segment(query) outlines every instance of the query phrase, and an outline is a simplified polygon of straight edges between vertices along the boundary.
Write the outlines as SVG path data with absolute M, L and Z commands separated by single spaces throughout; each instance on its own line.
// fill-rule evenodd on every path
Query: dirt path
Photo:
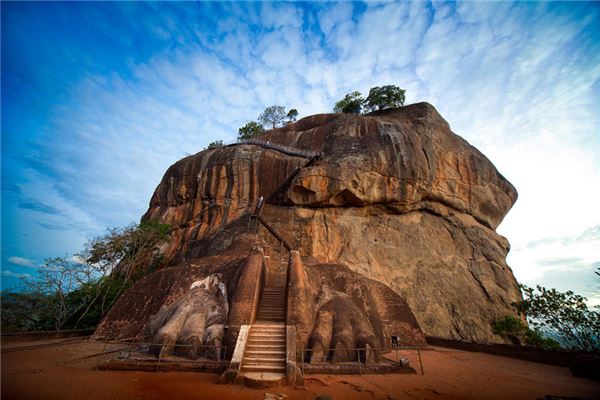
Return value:
M 361 376 L 311 375 L 306 377 L 306 385 L 302 388 L 279 388 L 268 390 L 257 390 L 236 386 L 216 385 L 217 374 L 186 372 L 163 372 L 159 373 L 141 372 L 103 371 L 94 370 L 97 359 L 72 360 L 102 351 L 101 343 L 82 341 L 52 347 L 2 353 L 2 364 L 2 400 L 52 399 L 83 399 L 87 400 L 104 399 L 183 399 L 263 399 L 266 393 L 283 393 L 290 399 L 314 399 L 319 395 L 327 395 L 332 399 L 516 399 L 535 399 L 550 395 L 588 399 L 600 399 L 600 383 L 574 378 L 567 369 L 481 353 L 473 353 L 437 347 L 423 353 L 425 375 L 369 375 Z M 418 369 L 418 361 L 413 355 L 407 354 L 413 366 Z

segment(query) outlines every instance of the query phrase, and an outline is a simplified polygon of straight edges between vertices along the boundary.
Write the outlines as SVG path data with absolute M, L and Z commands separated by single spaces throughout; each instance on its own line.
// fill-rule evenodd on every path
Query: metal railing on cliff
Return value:
M 254 145 L 262 147 L 268 149 L 274 150 L 288 155 L 301 157 L 311 159 L 319 157 L 320 153 L 305 150 L 283 145 L 278 143 L 275 143 L 258 139 L 249 139 L 223 145 L 226 147 L 241 145 Z

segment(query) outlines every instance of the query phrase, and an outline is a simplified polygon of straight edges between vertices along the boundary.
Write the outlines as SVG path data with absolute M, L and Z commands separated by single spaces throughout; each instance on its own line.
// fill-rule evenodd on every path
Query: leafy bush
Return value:
M 495 334 L 506 337 L 512 338 L 516 338 L 520 339 L 523 333 L 527 328 L 523 322 L 519 319 L 511 315 L 505 315 L 502 319 L 493 321 L 492 326 L 492 330 Z
M 534 328 L 554 331 L 568 348 L 581 350 L 596 351 L 600 350 L 600 314 L 596 311 L 589 309 L 586 304 L 586 298 L 569 291 L 563 293 L 553 289 L 547 289 L 538 285 L 535 289 L 522 285 L 522 289 L 524 300 L 512 304 L 519 313 L 528 317 L 530 323 Z
M 355 91 L 345 95 L 343 99 L 335 103 L 334 112 L 350 113 L 355 114 L 360 114 L 362 110 L 362 106 L 365 101 L 360 92 Z
M 254 121 L 249 121 L 243 127 L 239 128 L 238 133 L 238 141 L 248 140 L 260 135 L 265 131 L 262 125 Z
M 210 142 L 206 148 L 207 149 L 213 149 L 221 147 L 223 147 L 223 142 L 222 140 L 218 140 L 216 141 Z
M 388 85 L 380 87 L 374 87 L 370 89 L 367 99 L 365 100 L 366 108 L 371 111 L 399 107 L 403 105 L 405 101 L 405 90 L 393 85 Z
M 505 315 L 502 319 L 496 320 L 492 323 L 492 329 L 495 334 L 508 338 L 514 344 L 520 344 L 524 343 L 532 347 L 548 349 L 559 349 L 560 345 L 552 339 L 543 337 L 542 333 L 538 330 L 531 329 L 521 320 L 512 315 Z
M 552 350 L 557 350 L 561 348 L 560 344 L 552 338 L 544 337 L 540 331 L 536 329 L 527 328 L 525 335 L 525 343 L 529 345 L 534 347 Z
M 297 110 L 298 109 L 290 109 L 286 116 L 287 120 L 287 123 L 290 123 L 295 122 L 299 114 Z

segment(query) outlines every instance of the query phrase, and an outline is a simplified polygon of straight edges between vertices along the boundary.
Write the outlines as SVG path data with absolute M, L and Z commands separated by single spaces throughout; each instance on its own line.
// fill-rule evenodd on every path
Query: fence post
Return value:
M 164 348 L 164 346 L 161 346 L 161 350 L 159 352 L 157 360 L 157 364 L 156 367 L 155 372 L 158 372 L 159 368 L 159 366 L 161 359 Z
M 357 352 L 357 360 L 358 364 L 359 374 L 362 375 L 361 365 L 360 354 L 360 349 L 357 348 L 356 350 Z
M 304 375 L 304 362 L 305 354 L 305 350 L 306 349 L 302 348 L 301 360 L 302 372 Z
M 417 347 L 418 354 L 421 370 L 421 374 L 424 375 L 423 365 L 421 357 L 420 349 L 418 348 Z

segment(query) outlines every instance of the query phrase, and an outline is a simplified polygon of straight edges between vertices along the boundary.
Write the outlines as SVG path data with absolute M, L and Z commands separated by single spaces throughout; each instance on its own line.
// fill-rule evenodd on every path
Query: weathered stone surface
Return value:
M 326 280 L 317 285 L 313 280 L 320 268 L 342 264 L 361 276 L 381 283 L 406 302 L 425 334 L 452 338 L 483 341 L 501 341 L 491 331 L 490 322 L 510 311 L 510 303 L 520 298 L 517 283 L 505 260 L 510 244 L 494 231 L 516 199 L 517 192 L 484 155 L 450 130 L 448 124 L 430 104 L 422 103 L 362 116 L 339 114 L 314 115 L 282 128 L 267 132 L 261 140 L 321 153 L 321 159 L 310 160 L 254 145 L 239 145 L 204 151 L 175 163 L 167 172 L 154 194 L 144 219 L 159 219 L 173 226 L 170 242 L 163 252 L 171 264 L 183 271 L 191 265 L 204 265 L 196 271 L 205 278 L 209 273 L 222 272 L 229 293 L 234 295 L 240 268 L 251 247 L 249 238 L 245 247 L 234 245 L 247 231 L 248 216 L 261 195 L 268 201 L 261 214 L 305 260 L 307 289 L 319 304 L 314 315 L 296 316 L 299 324 L 309 325 L 325 321 L 305 330 L 308 338 L 330 329 L 327 319 L 331 304 L 344 303 L 348 297 L 358 307 L 359 321 L 368 320 L 373 329 L 369 307 L 388 303 L 380 298 L 359 307 L 350 286 L 338 287 Z M 278 246 L 264 228 L 259 228 L 259 240 L 276 254 Z M 103 323 L 115 327 L 143 316 L 119 318 L 116 312 Z M 159 279 L 183 279 L 161 270 L 162 278 L 149 276 L 147 284 L 159 284 Z M 159 289 L 155 303 L 166 304 L 172 301 L 164 289 Z M 352 338 L 368 342 L 359 322 Z M 331 331 L 346 329 L 343 322 L 331 322 Z M 340 293 L 330 298 L 321 289 L 327 286 Z M 136 286 L 130 290 L 140 295 L 144 292 Z M 320 303 L 321 291 L 329 301 Z M 221 267 L 206 262 L 208 256 Z M 152 314 L 161 307 L 154 305 Z
M 372 358 L 379 361 L 381 348 L 391 347 L 391 335 L 399 336 L 402 345 L 425 345 L 425 339 L 413 314 L 404 299 L 384 284 L 368 278 L 340 264 L 311 264 L 309 259 L 303 268 L 297 268 L 292 257 L 290 272 L 288 299 L 288 324 L 296 326 L 298 347 L 308 350 L 307 358 L 312 362 L 335 361 L 355 361 L 358 355 L 356 349 L 363 349 L 363 358 L 369 346 Z
M 229 305 L 225 286 L 221 279 L 222 275 L 217 273 L 192 283 L 187 293 L 173 303 L 162 307 L 159 312 L 150 319 L 147 329 L 148 335 L 155 344 L 155 354 L 181 354 L 193 359 L 203 355 L 216 359 L 221 359 L 222 351 L 221 347 L 224 339 L 224 326 L 227 320 Z

